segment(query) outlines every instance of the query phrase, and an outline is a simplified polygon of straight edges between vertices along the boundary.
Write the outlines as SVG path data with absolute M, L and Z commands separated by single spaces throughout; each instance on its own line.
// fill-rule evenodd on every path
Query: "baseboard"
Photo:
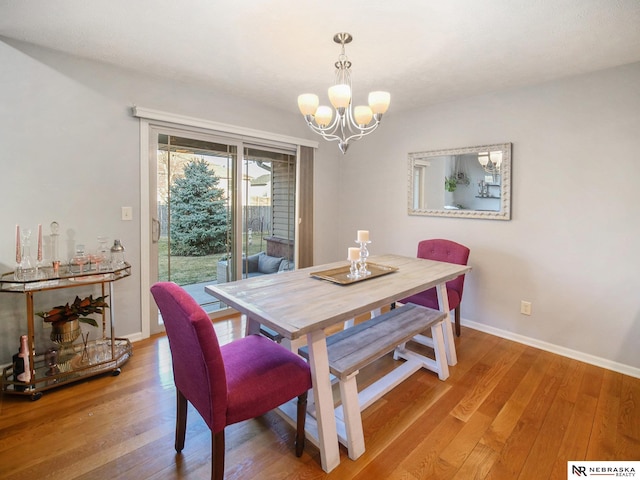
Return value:
M 580 361 L 633 377 L 640 378 L 640 368 L 630 366 L 592 355 L 532 338 L 465 319 L 461 319 L 461 325 L 476 330 L 527 345 L 543 350 Z
M 124 336 L 121 338 L 125 338 L 127 339 L 132 343 L 142 340 L 149 337 L 145 337 L 142 332 L 139 332 Z

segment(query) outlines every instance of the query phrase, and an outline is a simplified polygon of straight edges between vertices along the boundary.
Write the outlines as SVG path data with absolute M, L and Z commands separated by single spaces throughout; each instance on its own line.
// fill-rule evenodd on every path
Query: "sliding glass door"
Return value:
M 150 269 L 151 281 L 172 281 L 182 286 L 212 315 L 226 308 L 204 291 L 204 286 L 254 276 L 272 274 L 295 268 L 296 192 L 296 152 L 264 146 L 244 144 L 240 141 L 205 134 L 158 127 L 151 127 L 150 132 L 150 191 L 150 211 L 152 223 L 150 254 L 151 262 Z M 151 333 L 163 329 L 160 319 L 158 325 L 151 328 Z

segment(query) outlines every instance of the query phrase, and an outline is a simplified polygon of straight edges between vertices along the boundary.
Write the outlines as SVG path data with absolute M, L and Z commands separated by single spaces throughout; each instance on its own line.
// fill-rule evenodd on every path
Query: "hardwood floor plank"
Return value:
M 456 473 L 452 480 L 461 480 L 484 479 L 496 460 L 498 455 L 495 451 L 488 447 L 479 443 L 478 443 L 468 456 L 467 459 L 461 467 Z M 544 477 L 536 477 L 540 479 Z
M 499 458 L 488 473 L 486 478 L 500 480 L 509 478 L 514 479 L 518 478 L 521 470 L 530 452 L 547 413 L 555 398 L 562 375 L 558 373 L 566 369 L 567 361 L 558 356 L 544 353 L 543 356 L 550 360 L 548 369 L 530 401 L 524 410 L 515 428 L 506 441 Z
M 452 414 L 464 421 L 467 421 L 486 399 L 524 350 L 524 346 L 518 345 L 523 348 L 512 348 L 514 344 L 501 344 L 490 351 L 478 366 L 483 366 L 485 371 L 475 378 L 466 395 L 453 409 Z
M 440 455 L 440 458 L 449 464 L 456 467 L 461 467 L 471 453 L 475 450 L 477 445 L 491 423 L 492 418 L 477 412 L 469 419 L 458 433 L 448 445 L 444 449 Z M 484 451 L 484 447 L 479 446 L 480 451 Z
M 640 422 L 637 421 L 640 416 L 640 385 L 636 382 L 625 376 L 622 381 L 620 413 L 618 429 L 620 433 L 636 441 L 640 441 Z
M 586 460 L 612 460 L 616 459 L 616 440 L 618 436 L 618 424 L 623 375 L 618 373 L 604 370 L 603 375 L 603 382 L 593 420 L 593 424 L 586 455 Z
M 503 406 L 494 418 L 493 422 L 483 437 L 482 442 L 492 448 L 497 452 L 501 451 L 509 437 L 516 427 L 522 416 L 523 412 L 539 387 L 549 366 L 548 356 L 541 355 L 542 351 L 537 351 L 538 353 L 524 376 L 514 379 L 514 383 L 511 386 L 513 393 L 505 402 Z

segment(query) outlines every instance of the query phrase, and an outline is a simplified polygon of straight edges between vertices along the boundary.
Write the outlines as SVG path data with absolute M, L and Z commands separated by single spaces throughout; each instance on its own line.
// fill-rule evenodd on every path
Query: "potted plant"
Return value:
M 445 190 L 449 192 L 453 192 L 456 190 L 457 186 L 457 180 L 455 176 L 448 176 L 450 177 L 445 177 Z
M 98 323 L 94 318 L 90 318 L 89 315 L 94 314 L 102 314 L 109 305 L 104 301 L 108 296 L 94 298 L 91 294 L 88 298 L 80 299 L 77 295 L 73 303 L 54 307 L 49 312 L 37 312 L 36 314 L 46 322 L 52 324 L 51 340 L 56 343 L 63 345 L 70 345 L 78 338 L 81 332 L 79 323 L 82 322 L 98 328 Z

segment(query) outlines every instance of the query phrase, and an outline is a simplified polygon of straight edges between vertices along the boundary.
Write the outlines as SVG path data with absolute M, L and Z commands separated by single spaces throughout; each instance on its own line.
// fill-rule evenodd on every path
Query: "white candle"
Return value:
M 360 249 L 357 247 L 349 247 L 348 250 L 348 260 L 351 261 L 358 261 L 360 258 Z
M 368 242 L 369 240 L 369 231 L 365 230 L 358 230 L 357 233 L 357 241 L 360 242 Z
M 19 225 L 16 225 L 16 263 L 19 264 L 21 263 L 21 244 L 20 233 L 20 229 Z
M 37 258 L 38 262 L 41 262 L 43 258 L 42 234 L 42 225 L 38 223 L 38 227 L 37 254 Z

